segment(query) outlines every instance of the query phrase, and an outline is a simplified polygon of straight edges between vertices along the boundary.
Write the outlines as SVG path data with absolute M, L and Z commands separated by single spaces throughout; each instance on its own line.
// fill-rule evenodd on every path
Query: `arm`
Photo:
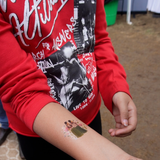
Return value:
M 126 136 L 130 135 L 136 128 L 137 122 L 137 110 L 135 105 L 133 101 L 130 97 L 130 96 L 123 92 L 117 92 L 113 97 L 113 115 L 115 119 L 116 124 L 115 129 L 110 129 L 109 132 L 111 136 L 123 137 Z
M 36 118 L 33 127 L 34 131 L 37 133 L 46 140 L 48 141 L 55 146 L 59 148 L 76 159 L 92 159 L 94 158 L 92 156 L 94 152 L 96 157 L 98 153 L 101 146 L 97 147 L 99 142 L 98 139 L 104 138 L 87 126 L 87 132 L 81 137 L 75 140 L 74 138 L 70 137 L 65 137 L 63 132 L 64 132 L 62 128 L 64 126 L 64 122 L 70 120 L 81 122 L 75 116 L 63 107 L 58 104 L 54 103 L 50 103 L 45 106 L 39 113 Z M 53 115 L 53 113 L 57 113 Z M 98 138 L 96 141 L 96 137 Z M 102 155 L 102 159 L 104 159 L 103 157 Z
M 104 1 L 100 0 L 101 1 L 97 3 L 96 21 L 95 32 L 96 37 L 95 52 L 97 66 L 98 78 L 98 83 L 100 91 L 101 94 L 103 99 L 106 106 L 110 111 L 112 114 L 112 101 L 113 95 L 117 92 L 121 91 L 126 93 L 130 95 L 129 91 L 129 87 L 126 81 L 126 74 L 124 69 L 120 63 L 118 61 L 118 56 L 114 53 L 114 49 L 111 42 L 110 38 L 108 36 L 108 32 L 106 31 L 107 25 L 105 19 L 104 5 Z
M 74 158 L 78 160 L 97 160 L 97 158 L 102 160 L 106 160 L 110 159 L 111 160 L 127 160 L 131 159 L 134 160 L 139 160 L 127 154 L 118 147 L 96 132 L 89 127 L 87 125 L 87 132 L 81 137 L 77 139 L 76 140 L 70 137 L 65 137 L 63 132 L 62 127 L 63 126 L 65 121 L 70 120 L 77 121 L 81 123 L 76 117 L 67 110 L 58 104 L 54 103 L 49 103 L 40 111 L 35 120 L 33 127 L 34 131 L 46 140 L 52 144 L 65 152 L 70 155 Z M 53 113 L 55 113 L 54 115 L 53 117 Z
M 37 69 L 37 66 L 32 57 L 31 54 L 25 52 L 19 45 L 12 32 L 12 26 L 4 20 L 2 15 L 0 11 L 0 68 L 0 92 L 1 100 L 5 103 L 9 103 L 16 115 L 32 130 L 34 120 L 39 111 L 47 104 L 51 102 L 57 102 L 52 98 L 51 98 L 49 93 L 50 89 L 47 84 L 47 80 L 45 76 L 42 71 Z M 41 101 L 38 100 L 41 99 Z
M 99 8 L 103 8 L 103 3 L 101 0 L 98 4 L 97 13 L 96 28 L 95 27 L 96 41 L 95 52 L 97 64 L 98 75 L 99 89 L 105 104 L 114 116 L 116 121 L 116 128 L 109 131 L 109 133 L 113 136 L 122 136 L 130 134 L 136 128 L 137 120 L 136 107 L 133 102 L 130 95 L 129 88 L 128 84 L 126 80 L 126 74 L 122 65 L 118 62 L 118 58 L 114 51 L 110 38 L 108 37 L 108 33 L 106 32 L 106 28 L 107 26 L 105 20 L 105 13 L 103 9 L 98 9 Z M 119 116 L 119 120 L 117 122 L 117 116 Z M 119 125 L 117 125 L 118 122 Z M 127 124 L 128 126 L 125 125 Z

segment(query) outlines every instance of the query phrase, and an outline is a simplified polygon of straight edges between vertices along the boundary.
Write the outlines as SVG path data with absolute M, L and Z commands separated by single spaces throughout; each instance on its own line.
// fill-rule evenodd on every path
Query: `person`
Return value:
M 9 128 L 8 121 L 6 114 L 6 113 L 3 108 L 2 103 L 0 100 L 0 125 L 1 123 L 0 130 L 0 146 L 4 143 L 7 137 L 12 131 L 13 130 Z
M 107 25 L 105 19 L 104 4 L 104 0 L 38 0 L 40 1 L 30 0 L 21 1 L 15 0 L 10 1 L 0 1 L 0 61 L 1 65 L 0 80 L 0 96 L 8 116 L 10 127 L 16 132 L 26 160 L 45 159 L 77 159 L 90 160 L 99 159 L 104 160 L 108 159 L 115 160 L 140 160 L 125 152 L 101 135 L 101 123 L 99 110 L 101 105 L 101 95 L 106 106 L 114 116 L 116 123 L 116 128 L 110 129 L 109 132 L 111 136 L 122 137 L 129 135 L 136 129 L 137 121 L 136 107 L 131 97 L 128 84 L 126 81 L 126 75 L 122 65 L 118 62 L 118 58 L 114 51 L 111 41 L 106 30 Z M 64 123 L 69 120 L 75 122 L 83 126 L 88 125 L 84 129 L 87 131 L 79 137 L 75 138 L 71 136 Z

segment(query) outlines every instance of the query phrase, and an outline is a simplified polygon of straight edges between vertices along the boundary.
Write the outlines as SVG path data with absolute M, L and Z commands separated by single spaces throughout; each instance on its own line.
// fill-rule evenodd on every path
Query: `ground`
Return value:
M 112 116 L 102 104 L 101 110 L 103 126 L 103 135 L 127 152 L 144 160 L 159 160 L 160 158 L 160 119 L 160 65 L 160 18 L 153 18 L 152 13 L 148 12 L 147 14 L 136 14 L 135 18 L 131 17 L 132 25 L 128 25 L 126 22 L 126 15 L 117 15 L 116 23 L 113 25 L 108 27 L 107 31 L 108 31 L 115 49 L 115 53 L 119 56 L 119 61 L 124 67 L 126 71 L 127 75 L 127 80 L 130 86 L 130 91 L 138 110 L 138 125 L 136 131 L 134 131 L 132 135 L 126 138 L 111 138 L 109 134 L 108 135 L 108 130 L 114 126 L 114 121 Z

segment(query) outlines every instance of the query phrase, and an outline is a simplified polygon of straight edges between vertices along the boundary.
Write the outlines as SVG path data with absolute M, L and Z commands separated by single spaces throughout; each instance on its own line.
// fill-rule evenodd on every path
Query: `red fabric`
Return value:
M 50 102 L 55 102 L 55 100 L 50 97 L 49 93 L 50 89 L 47 84 L 47 80 L 45 76 L 41 71 L 37 69 L 37 66 L 31 55 L 26 53 L 25 51 L 21 49 L 14 36 L 13 37 L 12 29 L 11 25 L 3 20 L 2 14 L 0 14 L 0 58 L 0 62 L 1 66 L 0 71 L 0 89 L 1 99 L 3 103 L 4 109 L 5 109 L 10 123 L 10 127 L 19 132 L 26 135 L 34 135 L 32 128 L 34 120 L 36 116 L 42 107 Z M 23 125 L 22 127 L 22 123 L 23 121 L 27 126 Z M 17 124 L 21 124 L 20 126 Z
M 107 25 L 105 20 L 104 3 L 102 0 L 97 2 L 97 12 L 95 33 L 96 37 L 95 55 L 96 59 L 97 67 L 98 81 L 99 89 L 105 104 L 108 109 L 112 112 L 112 98 L 115 93 L 120 91 L 125 92 L 130 95 L 129 91 L 129 87 L 126 81 L 126 74 L 122 65 L 118 62 L 118 58 L 116 54 L 114 53 L 114 49 L 111 42 L 110 37 L 109 39 L 108 34 L 106 31 Z
M 43 49 L 40 40 L 49 33 L 53 23 L 49 22 L 45 25 L 40 24 L 43 35 L 39 34 L 40 30 L 38 24 L 37 26 L 34 39 L 29 40 L 25 37 L 23 43 L 21 36 L 25 33 L 17 32 L 18 28 L 12 26 L 17 26 L 17 22 L 13 20 L 9 23 L 9 17 L 15 13 L 18 17 L 19 22 L 25 21 L 22 13 L 28 13 L 26 8 L 26 12 L 24 12 L 24 1 L 20 1 L 13 4 L 12 2 L 8 1 L 8 9 L 5 13 L 4 9 L 5 7 L 1 5 L 0 12 L 0 65 L 0 93 L 4 108 L 6 111 L 9 121 L 10 127 L 20 134 L 28 136 L 38 136 L 33 130 L 33 124 L 36 117 L 40 110 L 47 104 L 51 102 L 59 103 L 55 99 L 50 96 L 50 88 L 47 83 L 47 78 L 40 69 L 37 69 L 37 65 L 33 58 L 34 58 L 34 53 L 40 53 L 39 51 Z M 100 103 L 99 89 L 105 104 L 112 113 L 112 98 L 115 93 L 119 91 L 125 92 L 129 94 L 129 88 L 126 79 L 126 75 L 123 67 L 119 64 L 118 59 L 114 52 L 110 39 L 106 31 L 106 27 L 104 7 L 104 0 L 97 0 L 96 23 L 95 32 L 96 38 L 95 49 L 93 59 L 97 61 L 92 64 L 97 66 L 97 77 L 94 81 L 94 88 L 92 94 L 82 106 L 72 111 L 72 113 L 86 123 L 89 124 L 99 111 Z M 66 30 L 66 24 L 71 23 L 67 18 L 73 16 L 73 1 L 69 1 L 66 4 L 66 8 L 60 12 L 62 19 L 57 19 L 54 30 L 54 36 L 58 36 L 59 30 Z M 28 30 L 28 34 L 31 38 L 33 32 L 34 24 L 29 20 L 33 18 L 35 10 L 28 20 L 29 25 Z M 51 35 L 47 40 L 50 45 L 53 44 L 53 38 Z M 45 52 L 45 57 L 49 56 L 52 53 L 46 49 Z M 74 42 L 72 30 L 70 31 L 71 40 Z M 59 8 L 61 4 L 59 3 L 55 4 L 55 7 Z M 91 75 L 87 72 L 87 76 L 91 79 Z M 22 25 L 19 31 L 25 29 Z M 18 37 L 12 33 L 19 33 Z M 79 60 L 83 58 L 83 56 L 78 56 Z M 85 66 L 88 62 L 82 62 Z M 86 108 L 85 105 L 89 102 L 90 103 Z M 63 44 L 66 43 L 64 39 Z M 30 3 L 34 3 L 31 0 Z M 26 5 L 28 5 L 26 0 Z

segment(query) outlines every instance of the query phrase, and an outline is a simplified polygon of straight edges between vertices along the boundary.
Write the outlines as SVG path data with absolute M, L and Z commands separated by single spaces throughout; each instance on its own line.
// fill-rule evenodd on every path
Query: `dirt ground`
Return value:
M 126 138 L 113 138 L 108 134 L 108 130 L 114 126 L 114 121 L 112 116 L 102 104 L 101 110 L 103 129 L 103 135 L 116 144 L 124 150 L 132 155 L 142 158 L 144 160 L 160 160 L 160 18 L 153 18 L 152 13 L 148 12 L 147 14 L 136 14 L 135 18 L 131 17 L 132 25 L 128 25 L 126 22 L 126 14 L 120 15 L 119 13 L 117 16 L 116 22 L 113 26 L 109 26 L 107 30 L 108 30 L 110 36 L 116 53 L 119 57 L 119 60 L 124 67 L 128 76 L 127 80 L 130 86 L 130 91 L 138 110 L 138 125 L 136 131 L 134 131 L 132 135 Z

